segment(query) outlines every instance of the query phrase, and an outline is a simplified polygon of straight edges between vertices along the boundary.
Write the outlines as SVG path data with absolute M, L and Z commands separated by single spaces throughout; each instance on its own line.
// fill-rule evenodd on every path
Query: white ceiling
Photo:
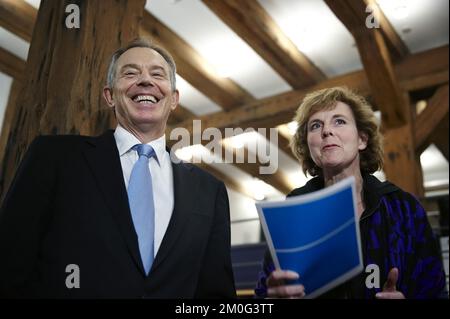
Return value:
M 187 42 L 212 65 L 218 74 L 228 77 L 244 88 L 256 98 L 262 98 L 290 90 L 291 88 L 270 66 L 199 0 L 148 0 L 145 8 L 154 15 Z M 335 76 L 363 68 L 351 35 L 322 0 L 257 0 L 265 9 L 302 52 L 323 72 L 328 76 Z M 378 0 L 379 5 L 411 52 L 418 52 L 449 43 L 448 20 L 449 22 L 449 0 Z M 180 91 L 180 103 L 197 115 L 202 115 L 221 111 L 220 107 L 188 83 L 178 76 L 178 87 Z M 448 163 L 433 145 L 420 157 L 424 170 L 425 184 L 442 183 L 448 184 Z M 0 27 L 0 46 L 26 60 L 29 44 Z M 298 164 L 285 154 L 281 153 L 279 159 L 279 167 L 293 186 L 301 186 L 305 179 Z M 230 165 L 216 163 L 215 167 L 225 174 L 240 181 L 253 180 L 249 175 Z M 0 103 L 6 104 L 5 95 L 10 81 L 8 77 L 0 76 L 1 96 Z M 272 189 L 265 194 L 269 197 L 277 197 L 281 194 Z M 40 0 L 26 0 L 37 8 Z
M 424 51 L 434 47 L 438 47 L 449 43 L 449 0 L 376 0 L 386 16 L 409 49 L 413 53 Z
M 352 36 L 324 2 L 321 0 L 283 0 L 279 1 L 273 0 L 258 0 L 287 36 L 292 40 L 299 50 L 303 53 L 324 73 L 329 77 L 354 71 L 363 68 Z

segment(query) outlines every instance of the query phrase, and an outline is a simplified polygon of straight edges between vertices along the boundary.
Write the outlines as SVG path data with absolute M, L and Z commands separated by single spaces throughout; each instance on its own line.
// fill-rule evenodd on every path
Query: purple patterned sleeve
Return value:
M 417 200 L 410 194 L 409 203 L 409 209 L 411 225 L 408 236 L 414 243 L 406 249 L 408 273 L 410 274 L 409 279 L 405 284 L 410 287 L 406 288 L 407 298 L 423 299 L 426 298 L 437 298 L 442 296 L 445 285 L 445 274 L 443 269 L 443 265 L 437 240 L 430 226 L 425 210 Z
M 263 298 L 267 297 L 267 288 L 266 281 L 269 276 L 274 270 L 275 268 L 273 263 L 270 258 L 266 256 L 264 259 L 262 270 L 259 272 L 258 276 L 258 280 L 256 284 L 255 291 L 255 297 L 258 298 Z

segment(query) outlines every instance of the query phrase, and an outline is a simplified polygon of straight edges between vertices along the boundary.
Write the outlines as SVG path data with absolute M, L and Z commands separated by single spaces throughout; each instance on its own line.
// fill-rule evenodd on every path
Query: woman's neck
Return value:
M 324 181 L 324 186 L 327 187 L 332 185 L 348 177 L 353 176 L 355 179 L 355 185 L 357 198 L 356 199 L 357 203 L 357 207 L 358 217 L 360 217 L 365 209 L 365 205 L 363 195 L 363 178 L 359 166 L 355 169 L 348 169 L 341 171 L 337 173 L 336 172 L 332 173 L 324 171 L 323 173 Z

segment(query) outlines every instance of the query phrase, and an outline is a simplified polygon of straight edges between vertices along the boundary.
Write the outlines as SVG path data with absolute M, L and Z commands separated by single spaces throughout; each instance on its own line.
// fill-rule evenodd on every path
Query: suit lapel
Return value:
M 139 250 L 137 236 L 135 232 L 129 207 L 127 194 L 124 182 L 120 159 L 115 140 L 112 131 L 110 131 L 100 136 L 87 141 L 84 147 L 84 154 L 105 200 L 113 215 L 123 236 L 130 253 L 138 267 L 144 272 Z
M 197 194 L 198 180 L 194 177 L 191 164 L 179 163 L 178 164 L 172 163 L 174 186 L 174 208 L 171 219 L 151 269 L 156 268 L 167 256 L 171 251 L 173 252 L 172 248 L 183 230 L 193 211 L 195 211 L 195 194 Z

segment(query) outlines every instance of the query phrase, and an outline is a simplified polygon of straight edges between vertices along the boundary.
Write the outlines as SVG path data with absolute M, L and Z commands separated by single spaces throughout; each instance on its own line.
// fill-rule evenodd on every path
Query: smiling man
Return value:
M 118 122 L 117 128 L 98 137 L 74 136 L 41 136 L 35 139 L 24 158 L 0 211 L 0 296 L 14 297 L 101 298 L 235 298 L 235 292 L 230 253 L 230 233 L 228 197 L 224 184 L 206 172 L 188 163 L 173 163 L 166 148 L 164 131 L 170 112 L 177 107 L 179 96 L 175 82 L 176 66 L 171 56 L 163 49 L 139 38 L 113 54 L 108 70 L 107 83 L 102 95 L 114 111 Z

